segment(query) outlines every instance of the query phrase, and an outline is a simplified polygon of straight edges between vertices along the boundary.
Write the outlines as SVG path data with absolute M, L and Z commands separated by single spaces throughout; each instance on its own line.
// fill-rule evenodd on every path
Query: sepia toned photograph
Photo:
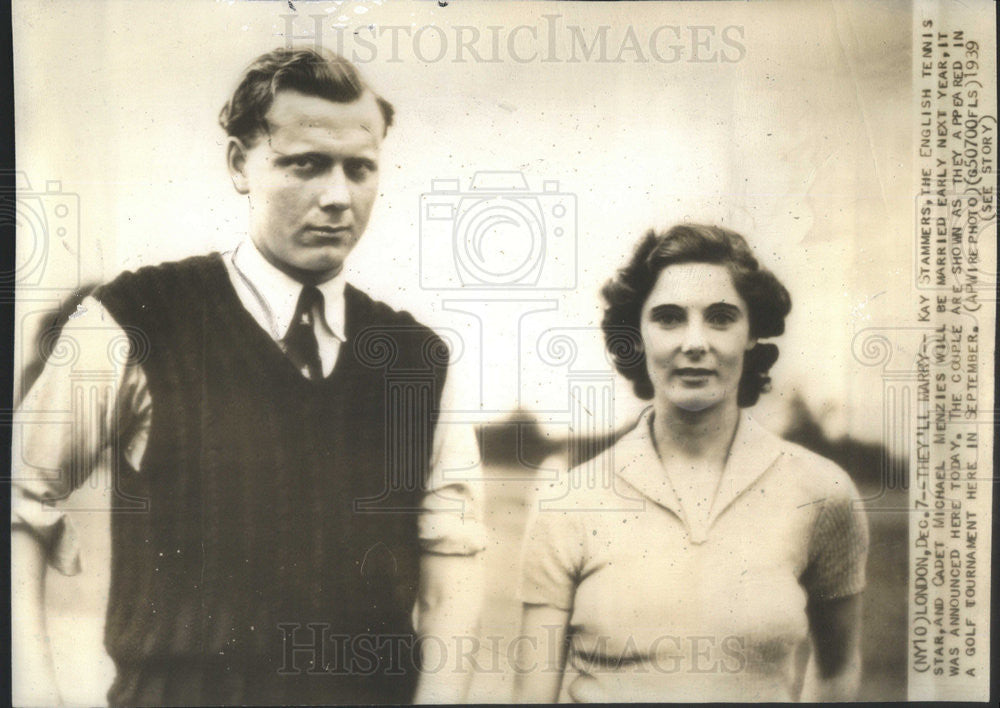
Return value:
M 3 278 L 15 293 L 10 487 L 12 704 L 20 706 L 338 705 L 435 703 L 989 701 L 996 290 L 996 5 L 985 1 L 539 2 L 490 1 L 16 0 L 12 9 L 16 168 L 1 195 L 17 254 Z

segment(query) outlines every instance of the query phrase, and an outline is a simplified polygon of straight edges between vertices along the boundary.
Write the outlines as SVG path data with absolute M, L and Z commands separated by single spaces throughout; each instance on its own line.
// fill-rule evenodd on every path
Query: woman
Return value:
M 740 410 L 753 405 L 769 383 L 767 372 L 778 356 L 777 347 L 757 340 L 782 334 L 791 303 L 787 291 L 770 272 L 760 267 L 742 236 L 714 226 L 679 225 L 662 234 L 651 232 L 639 243 L 629 263 L 601 290 L 607 304 L 602 324 L 608 349 L 619 371 L 632 382 L 638 396 L 653 401 L 634 428 L 603 454 L 614 457 L 597 465 L 616 471 L 610 488 L 567 488 L 556 508 L 537 509 L 529 522 L 522 568 L 522 636 L 518 637 L 515 702 L 579 701 L 790 700 L 799 697 L 795 652 L 808 636 L 813 648 L 800 696 L 804 700 L 848 700 L 856 690 L 859 677 L 859 623 L 868 530 L 850 477 L 834 463 L 768 433 Z

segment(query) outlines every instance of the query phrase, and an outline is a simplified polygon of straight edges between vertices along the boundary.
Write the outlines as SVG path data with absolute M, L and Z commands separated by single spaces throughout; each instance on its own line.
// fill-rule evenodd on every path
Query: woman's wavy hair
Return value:
M 617 370 L 632 383 L 636 394 L 644 400 L 654 396 L 653 386 L 648 374 L 640 330 L 640 319 L 643 306 L 661 271 L 669 265 L 689 263 L 723 264 L 729 270 L 735 288 L 748 307 L 750 337 L 757 339 L 779 336 L 784 332 L 784 321 L 791 308 L 791 299 L 787 290 L 772 273 L 760 266 L 743 236 L 733 231 L 717 226 L 695 224 L 679 224 L 662 233 L 651 230 L 638 242 L 630 259 L 600 290 L 606 304 L 602 324 L 606 346 Z M 745 354 L 742 374 L 739 382 L 737 401 L 740 407 L 751 407 L 770 386 L 769 370 L 780 354 L 777 345 L 758 343 Z

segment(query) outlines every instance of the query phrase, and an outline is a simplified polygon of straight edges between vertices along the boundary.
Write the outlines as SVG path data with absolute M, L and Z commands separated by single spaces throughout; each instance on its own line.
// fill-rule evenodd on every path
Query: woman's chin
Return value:
M 729 403 L 736 403 L 736 390 L 718 386 L 699 388 L 675 388 L 662 391 L 662 399 L 668 406 L 684 412 L 693 413 L 703 412 L 713 408 L 728 407 Z
M 693 413 L 705 411 L 719 404 L 722 399 L 712 396 L 685 396 L 683 397 L 672 397 L 668 399 L 670 404 L 676 408 L 684 411 Z

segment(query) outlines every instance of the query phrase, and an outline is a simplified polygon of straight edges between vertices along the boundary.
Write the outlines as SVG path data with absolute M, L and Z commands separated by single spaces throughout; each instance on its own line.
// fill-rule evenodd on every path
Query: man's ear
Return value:
M 239 138 L 231 136 L 228 141 L 227 148 L 227 164 L 234 186 L 237 192 L 244 195 L 249 193 L 249 185 L 246 170 L 248 148 Z

